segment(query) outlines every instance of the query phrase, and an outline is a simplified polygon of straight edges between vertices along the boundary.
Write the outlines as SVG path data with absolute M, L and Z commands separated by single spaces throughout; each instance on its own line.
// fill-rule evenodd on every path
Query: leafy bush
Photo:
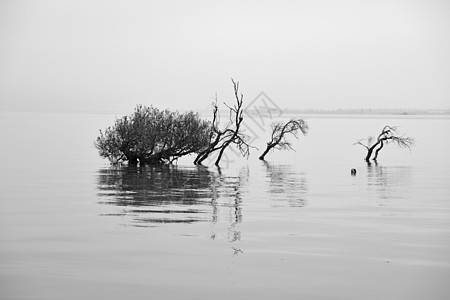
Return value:
M 198 153 L 203 150 L 208 146 L 211 129 L 211 123 L 200 118 L 199 114 L 191 111 L 183 113 L 166 110 L 160 110 L 151 106 L 149 107 L 138 105 L 132 115 L 123 117 L 116 120 L 114 125 L 107 128 L 103 131 L 100 130 L 100 135 L 95 142 L 95 145 L 98 150 L 101 157 L 107 158 L 113 163 L 117 163 L 127 161 L 130 163 L 151 164 L 157 164 L 170 163 L 174 160 L 182 156 L 194 153 Z

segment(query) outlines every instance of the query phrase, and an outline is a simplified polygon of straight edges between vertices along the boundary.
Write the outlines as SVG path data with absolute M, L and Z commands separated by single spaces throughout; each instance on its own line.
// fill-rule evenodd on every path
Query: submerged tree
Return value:
M 362 139 L 358 140 L 355 144 L 361 145 L 367 149 L 367 154 L 365 159 L 368 163 L 373 154 L 372 160 L 377 160 L 379 152 L 384 146 L 386 144 L 393 143 L 397 145 L 398 147 L 406 149 L 411 149 L 414 145 L 415 142 L 413 138 L 400 135 L 398 131 L 398 127 L 389 126 L 385 126 L 375 140 L 371 135 L 366 139 Z
M 292 145 L 286 138 L 287 135 L 293 135 L 298 140 L 298 133 L 300 130 L 305 136 L 308 130 L 308 125 L 304 120 L 300 119 L 290 119 L 287 123 L 283 124 L 282 122 L 272 123 L 272 129 L 271 140 L 268 142 L 265 150 L 259 158 L 261 160 L 263 160 L 270 150 L 274 149 L 283 150 L 293 150 Z
M 194 161 L 194 164 L 202 164 L 203 161 L 208 158 L 211 153 L 219 149 L 219 144 L 221 140 L 224 133 L 223 131 L 219 129 L 219 109 L 217 103 L 217 98 L 214 104 L 213 102 L 213 119 L 210 126 L 210 131 L 207 146 L 198 153 Z
M 236 82 L 232 79 L 236 103 L 232 108 L 225 103 L 229 111 L 229 120 L 227 124 L 224 128 L 220 129 L 220 114 L 217 102 L 217 98 L 213 106 L 213 119 L 211 123 L 211 130 L 209 136 L 208 146 L 206 147 L 199 153 L 194 161 L 195 164 L 200 164 L 214 152 L 218 151 L 218 155 L 214 164 L 218 166 L 226 148 L 232 144 L 236 146 L 244 157 L 248 157 L 250 145 L 247 143 L 248 137 L 242 132 L 243 112 L 243 95 L 239 93 L 239 82 Z
M 139 160 L 139 164 L 157 164 L 170 163 L 182 156 L 194 153 L 198 153 L 208 145 L 210 129 L 210 122 L 201 119 L 198 113 L 191 112 L 181 113 L 138 105 L 132 115 L 123 117 L 116 120 L 114 125 L 109 127 L 103 132 L 100 129 L 100 135 L 95 142 L 95 146 L 99 151 L 100 156 L 107 158 L 113 163 L 118 163 L 126 161 L 132 164 L 136 164 Z

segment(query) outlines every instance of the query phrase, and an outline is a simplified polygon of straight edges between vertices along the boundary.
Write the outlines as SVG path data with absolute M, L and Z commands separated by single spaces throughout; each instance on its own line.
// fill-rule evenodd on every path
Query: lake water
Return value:
M 150 167 L 113 167 L 99 157 L 93 143 L 99 130 L 113 124 L 115 115 L 100 114 L 37 113 L 0 112 L 1 163 L 0 182 L 0 299 L 359 299 L 450 299 L 450 160 L 448 156 L 450 119 L 445 117 L 397 116 L 304 116 L 310 127 L 309 135 L 292 142 L 296 151 L 268 153 L 266 162 L 257 160 L 268 133 L 260 130 L 254 143 L 260 150 L 254 150 L 247 161 L 228 151 L 220 169 L 213 166 L 195 167 L 191 158 L 180 160 L 176 166 Z M 384 125 L 398 125 L 402 131 L 416 139 L 416 145 L 411 152 L 388 145 L 381 153 L 377 164 L 367 165 L 363 159 L 366 150 L 353 144 L 357 139 L 377 134 Z M 349 175 L 352 168 L 357 168 L 357 176 Z

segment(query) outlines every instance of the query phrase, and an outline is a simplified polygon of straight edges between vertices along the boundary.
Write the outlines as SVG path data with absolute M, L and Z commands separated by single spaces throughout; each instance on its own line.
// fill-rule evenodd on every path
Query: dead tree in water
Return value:
M 217 98 L 214 104 L 213 102 L 213 119 L 211 123 L 211 126 L 209 138 L 209 142 L 206 148 L 199 152 L 194 160 L 194 164 L 200 164 L 213 152 L 219 149 L 219 144 L 224 134 L 224 132 L 219 129 L 219 109 L 217 103 Z
M 265 157 L 269 151 L 273 149 L 284 150 L 293 150 L 292 145 L 286 138 L 286 135 L 291 134 L 298 140 L 298 131 L 301 131 L 305 136 L 308 130 L 308 125 L 304 120 L 300 119 L 295 120 L 291 118 L 287 123 L 283 124 L 282 122 L 274 123 L 272 125 L 272 129 L 271 140 L 267 144 L 267 146 L 265 150 L 259 158 L 260 160 L 264 160 Z
M 371 136 L 366 139 L 362 139 L 358 140 L 355 144 L 361 145 L 367 149 L 367 154 L 365 159 L 368 163 L 374 153 L 372 160 L 376 161 L 378 157 L 379 151 L 383 148 L 385 144 L 391 143 L 395 143 L 398 147 L 406 149 L 411 149 L 414 145 L 415 142 L 413 138 L 409 137 L 405 137 L 399 134 L 397 127 L 385 126 L 382 131 L 378 136 L 376 140 Z
M 221 130 L 219 125 L 220 119 L 217 101 L 213 104 L 213 117 L 209 142 L 208 146 L 198 154 L 194 162 L 196 164 L 200 164 L 214 152 L 219 151 L 215 164 L 218 166 L 226 148 L 232 144 L 235 144 L 243 156 L 248 156 L 250 147 L 248 143 L 248 137 L 242 133 L 242 129 L 241 127 L 243 119 L 243 95 L 239 93 L 239 82 L 235 82 L 232 78 L 236 103 L 232 108 L 225 103 L 224 103 L 229 110 L 229 121 L 225 128 Z

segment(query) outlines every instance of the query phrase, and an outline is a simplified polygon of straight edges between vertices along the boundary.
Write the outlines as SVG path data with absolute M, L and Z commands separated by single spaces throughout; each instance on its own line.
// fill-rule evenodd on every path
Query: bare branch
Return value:
M 364 139 L 358 140 L 354 145 L 358 144 L 366 148 L 367 152 L 365 159 L 366 161 L 370 160 L 375 149 L 376 149 L 374 157 L 371 159 L 376 160 L 380 151 L 383 147 L 385 142 L 387 144 L 393 142 L 399 147 L 405 149 L 410 149 L 414 146 L 415 142 L 414 138 L 404 136 L 399 134 L 398 127 L 394 126 L 390 126 L 386 125 L 388 126 L 384 126 L 377 138 L 375 144 L 372 137 L 367 138 L 367 143 L 363 143 Z
M 224 129 L 219 129 L 218 123 L 219 123 L 215 117 L 218 111 L 217 104 L 214 108 L 213 119 L 214 132 L 211 134 L 209 144 L 204 150 L 199 153 L 194 161 L 195 164 L 200 164 L 204 160 L 212 153 L 216 151 L 219 151 L 215 164 L 218 165 L 226 148 L 234 143 L 242 155 L 248 157 L 250 148 L 252 148 L 248 143 L 248 137 L 242 133 L 241 125 L 243 120 L 243 95 L 239 93 L 239 83 L 231 79 L 233 84 L 235 100 L 235 104 L 231 106 L 226 103 L 223 104 L 228 108 L 229 114 L 229 121 Z
M 267 143 L 267 147 L 259 159 L 264 160 L 265 156 L 269 151 L 273 149 L 284 150 L 293 150 L 291 143 L 286 140 L 286 136 L 290 134 L 291 135 L 298 139 L 298 133 L 299 131 L 306 135 L 308 131 L 308 124 L 304 120 L 300 119 L 292 119 L 284 124 L 280 122 L 272 124 L 271 140 Z
M 366 139 L 361 139 L 359 140 L 352 145 L 357 145 L 357 144 L 362 146 L 366 148 L 366 149 L 370 149 L 368 148 L 370 147 L 362 142 Z M 369 144 L 368 142 L 367 144 Z

